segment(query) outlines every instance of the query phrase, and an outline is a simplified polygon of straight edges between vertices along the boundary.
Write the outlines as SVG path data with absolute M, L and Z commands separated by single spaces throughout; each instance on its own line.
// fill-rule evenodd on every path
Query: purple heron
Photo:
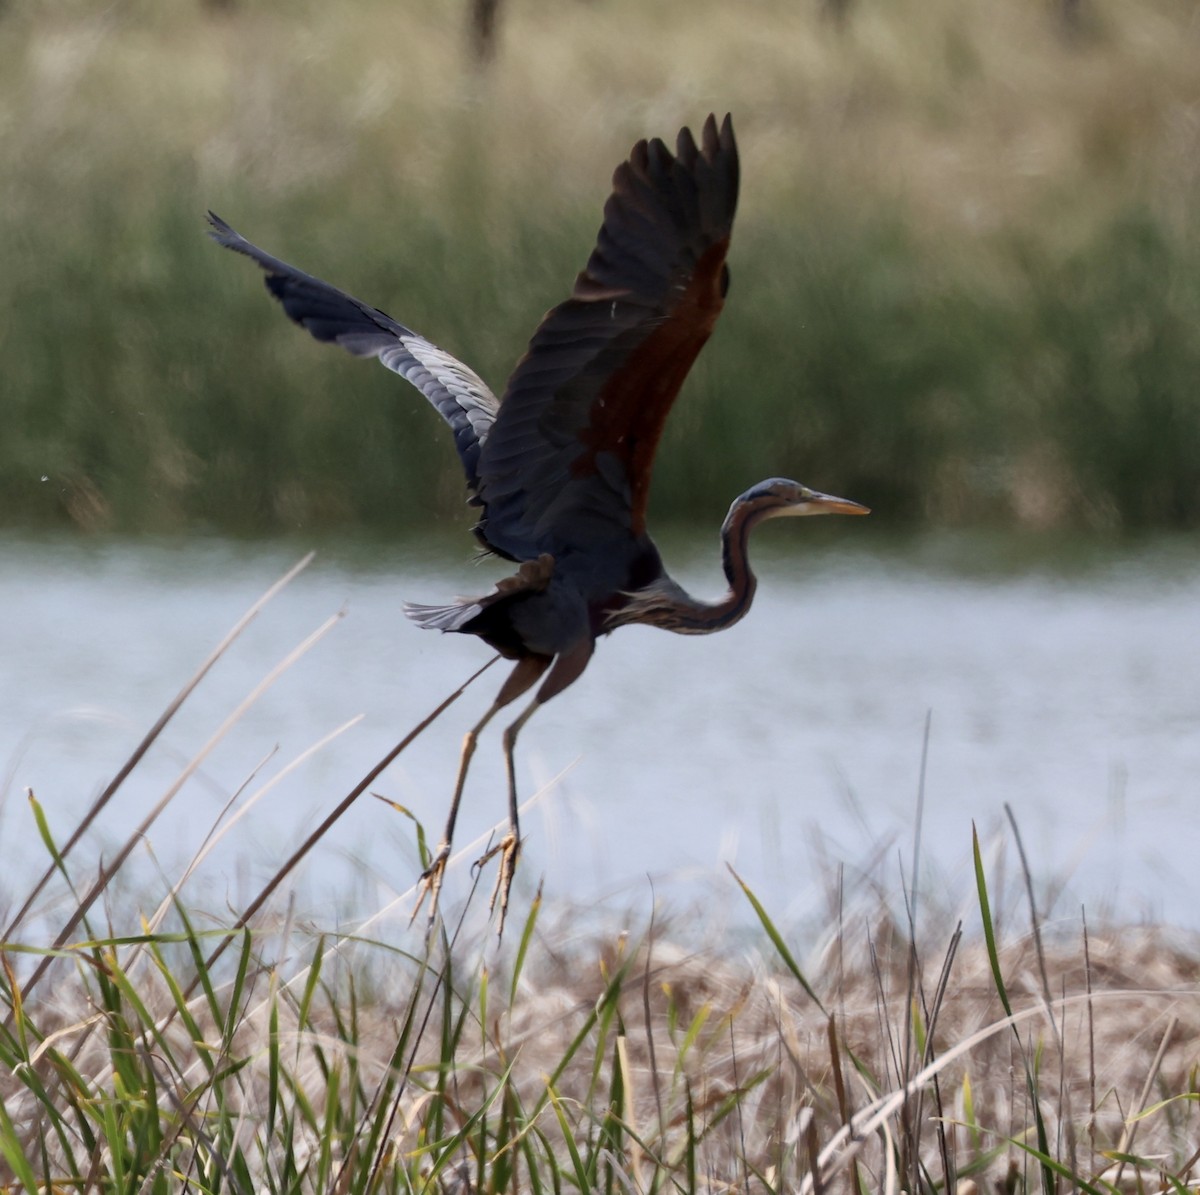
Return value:
M 762 521 L 781 516 L 867 513 L 867 508 L 778 477 L 758 483 L 734 499 L 721 530 L 722 566 L 730 588 L 713 603 L 692 597 L 668 575 L 645 523 L 654 454 L 669 411 L 692 364 L 714 328 L 728 289 L 727 255 L 738 192 L 739 166 L 731 119 L 707 118 L 698 144 L 687 128 L 680 131 L 673 154 L 661 140 L 639 141 L 615 172 L 597 243 L 570 296 L 544 316 L 499 399 L 471 369 L 392 317 L 260 250 L 210 212 L 214 240 L 253 259 L 266 272 L 266 285 L 288 316 L 320 341 L 336 343 L 358 357 L 375 357 L 418 389 L 450 426 L 478 519 L 474 532 L 486 551 L 519 565 L 488 594 L 436 606 L 408 605 L 405 613 L 422 628 L 475 635 L 516 664 L 489 709 L 465 737 L 448 820 L 439 846 L 421 880 L 434 916 L 468 768 L 479 734 L 496 713 L 540 683 L 534 698 L 503 733 L 510 830 L 493 852 L 502 856 L 492 901 L 499 899 L 501 931 L 521 842 L 513 754 L 518 734 L 537 708 L 570 686 L 586 668 L 599 636 L 636 622 L 683 634 L 706 634 L 727 628 L 746 615 L 757 585 L 746 556 L 749 532 Z

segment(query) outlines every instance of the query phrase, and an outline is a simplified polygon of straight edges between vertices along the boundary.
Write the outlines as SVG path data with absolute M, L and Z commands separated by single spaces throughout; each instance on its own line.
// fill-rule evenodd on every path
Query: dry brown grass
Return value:
M 1089 977 L 1080 942 L 1051 949 L 1044 963 L 1055 1001 L 1047 1007 L 1032 941 L 1025 940 L 1002 953 L 1020 1041 L 1006 1022 L 982 941 L 967 942 L 958 950 L 926 1060 L 914 1049 L 907 1069 L 903 1066 L 909 955 L 904 939 L 892 935 L 838 973 L 823 959 L 818 986 L 831 1015 L 826 1016 L 770 958 L 700 953 L 661 943 L 639 947 L 621 1004 L 634 1097 L 623 1114 L 646 1141 L 660 1137 L 659 1108 L 666 1119 L 666 1139 L 678 1147 L 685 1137 L 685 1086 L 706 1120 L 756 1074 L 767 1077 L 718 1132 L 731 1180 L 741 1159 L 788 1186 L 777 1159 L 786 1140 L 803 1155 L 805 1126 L 811 1121 L 826 1175 L 836 1174 L 849 1142 L 831 1146 L 848 1113 L 861 1121 L 925 1065 L 949 1058 L 937 1072 L 938 1095 L 928 1075 L 914 1096 L 855 1149 L 869 1189 L 883 1189 L 888 1160 L 887 1131 L 902 1146 L 918 1142 L 921 1164 L 936 1178 L 943 1175 L 936 1121 L 941 1117 L 958 1174 L 972 1174 L 980 1185 L 1001 1184 L 1012 1165 L 1034 1186 L 1035 1161 L 1005 1138 L 1033 1144 L 1034 1127 L 1019 1053 L 1040 1057 L 1037 1076 L 1055 1156 L 1065 1156 L 1072 1135 L 1078 1175 L 1093 1178 L 1110 1166 L 1103 1153 L 1120 1149 L 1160 1161 L 1172 1174 L 1195 1145 L 1197 1116 L 1185 1105 L 1200 1066 L 1200 1008 L 1196 945 L 1160 928 L 1132 928 L 1091 935 Z M 497 1018 L 503 1039 L 480 1047 L 478 1065 L 500 1057 L 518 1060 L 514 1079 L 531 1094 L 544 1079 L 603 989 L 623 943 L 594 944 L 591 983 L 581 983 L 579 954 L 536 970 L 512 1019 Z M 1126 1183 L 1157 1183 L 1155 1174 L 1130 1166 Z M 703 1023 L 690 1049 L 679 1050 L 684 1028 Z M 921 959 L 931 988 L 941 958 Z M 576 1073 L 566 1091 L 579 1100 L 587 1098 Z M 831 1054 L 830 1023 L 836 1030 L 839 1058 Z
M 511 1005 L 504 997 L 512 974 L 513 946 L 497 955 L 489 945 L 462 951 L 445 973 L 451 990 L 409 988 L 412 966 L 353 939 L 324 943 L 325 968 L 314 1000 L 304 970 L 285 985 L 272 968 L 252 963 L 234 1033 L 216 1021 L 198 996 L 193 1006 L 207 1047 L 198 1054 L 159 974 L 143 967 L 136 987 L 180 1060 L 192 1059 L 172 1080 L 179 1095 L 206 1081 L 205 1051 L 218 1064 L 239 1066 L 236 1107 L 259 1132 L 282 1057 L 289 1088 L 315 1107 L 343 1096 L 347 1077 L 372 1092 L 394 1074 L 397 1029 L 427 1009 L 433 1014 L 403 1067 L 409 1081 L 396 1100 L 390 1152 L 428 1170 L 432 1107 L 442 1100 L 447 1133 L 490 1105 L 496 1120 L 510 1108 L 514 1134 L 555 1136 L 555 1109 L 562 1109 L 581 1149 L 614 1119 L 621 1124 L 626 1151 L 611 1159 L 629 1190 L 653 1190 L 663 1168 L 687 1191 L 909 1190 L 956 1181 L 959 1190 L 1038 1190 L 1035 1119 L 1023 1067 L 1030 1065 L 1053 1157 L 1083 1185 L 1110 1182 L 1122 1191 L 1166 1191 L 1168 1180 L 1195 1185 L 1200 1019 L 1197 943 L 1158 927 L 1111 929 L 1049 948 L 1041 965 L 1031 937 L 1004 948 L 1002 963 L 1015 1017 L 1005 1018 L 982 941 L 968 940 L 957 949 L 941 1004 L 931 1007 L 941 953 L 922 951 L 915 1024 L 936 1026 L 924 1054 L 907 1030 L 910 955 L 905 935 L 882 914 L 859 943 L 837 940 L 813 964 L 822 1010 L 759 944 L 695 950 L 665 935 L 634 942 L 624 931 L 578 941 L 567 913 L 556 928 L 536 932 Z M 54 1001 L 37 1009 L 55 1050 L 70 1055 L 76 1072 L 101 1092 L 114 1081 L 103 1008 L 82 1009 L 60 984 Z M 490 1167 L 465 1144 L 444 1180 L 463 1191 Z M 38 1114 L 32 1093 L 10 1083 L 4 1097 L 13 1121 Z M 310 1163 L 324 1145 L 315 1127 L 292 1143 Z M 564 1141 L 548 1147 L 569 1171 Z M 1043 1000 L 1043 969 L 1053 1000 Z M 686 1179 L 690 1150 L 696 1175 Z

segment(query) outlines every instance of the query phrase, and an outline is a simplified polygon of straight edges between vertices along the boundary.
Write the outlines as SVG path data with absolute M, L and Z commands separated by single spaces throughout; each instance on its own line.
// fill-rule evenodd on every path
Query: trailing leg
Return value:
M 479 735 L 496 713 L 526 692 L 535 684 L 550 664 L 549 657 L 529 656 L 520 660 L 502 687 L 494 702 L 485 714 L 464 736 L 456 781 L 446 825 L 439 845 L 428 867 L 420 879 L 418 898 L 410 922 L 415 919 L 427 895 L 430 899 L 429 922 L 430 932 L 436 917 L 438 899 L 451 849 L 456 823 L 469 766 Z
M 540 707 L 574 681 L 583 671 L 593 651 L 593 643 L 589 638 L 574 649 L 555 658 L 554 665 L 535 698 L 515 721 L 503 731 L 503 746 L 508 784 L 509 830 L 507 835 L 479 861 L 480 865 L 498 853 L 501 857 L 497 877 L 490 904 L 492 910 L 499 904 L 498 936 L 502 936 L 509 900 L 509 896 L 521 845 L 519 822 L 519 804 L 516 785 L 514 751 L 517 738 L 524 725 Z
M 521 845 L 519 821 L 519 805 L 516 786 L 514 752 L 516 740 L 521 729 L 542 703 L 540 697 L 529 704 L 517 720 L 505 729 L 502 739 L 508 784 L 509 830 L 505 837 L 479 860 L 479 866 L 496 854 L 500 854 L 501 858 L 489 908 L 494 911 L 499 897 L 500 912 L 499 916 L 498 935 L 502 935 L 507 911 L 510 890 Z

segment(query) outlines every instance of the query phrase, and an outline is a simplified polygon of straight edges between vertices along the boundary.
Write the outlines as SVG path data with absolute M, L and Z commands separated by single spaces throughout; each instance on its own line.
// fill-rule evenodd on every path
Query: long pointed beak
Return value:
M 805 503 L 806 513 L 817 515 L 831 514 L 848 515 L 866 515 L 870 513 L 870 508 L 856 502 L 827 494 L 813 492 Z

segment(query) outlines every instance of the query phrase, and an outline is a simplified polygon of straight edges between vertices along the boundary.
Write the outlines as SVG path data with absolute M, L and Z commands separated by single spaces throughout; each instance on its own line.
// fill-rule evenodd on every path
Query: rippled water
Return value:
M 750 617 L 729 632 L 698 640 L 632 627 L 602 643 L 584 679 L 529 723 L 518 750 L 522 796 L 547 788 L 524 821 L 527 841 L 518 887 L 523 901 L 543 874 L 549 897 L 649 908 L 652 892 L 681 901 L 730 890 L 708 882 L 729 860 L 780 918 L 820 908 L 840 861 L 851 878 L 881 853 L 894 874 L 910 858 L 925 718 L 932 714 L 921 847 L 932 890 L 969 904 L 971 823 L 992 834 L 1011 804 L 1038 877 L 1064 885 L 1053 912 L 1074 917 L 1080 905 L 1199 927 L 1200 883 L 1200 555 L 1184 542 L 1135 550 L 1062 545 L 1014 559 L 1014 543 L 938 537 L 879 550 L 865 537 L 804 536 L 762 535 L 759 596 Z M 463 564 L 460 553 L 361 546 L 328 550 L 268 606 L 197 690 L 101 819 L 88 850 L 111 852 L 253 687 L 310 632 L 341 610 L 345 617 L 236 722 L 150 833 L 156 864 L 173 876 L 231 794 L 253 791 L 350 718 L 363 719 L 282 778 L 204 867 L 209 889 L 236 906 L 388 748 L 488 655 L 473 639 L 422 633 L 401 617 L 400 603 L 486 589 L 497 570 Z M 22 791 L 32 787 L 61 839 L 211 648 L 303 549 L 211 542 L 184 546 L 0 540 L 0 763 L 6 902 L 46 863 Z M 416 869 L 412 822 L 364 796 L 297 881 L 316 909 L 377 907 L 381 889 L 406 889 Z M 503 674 L 495 667 L 376 783 L 373 790 L 411 809 L 437 839 L 464 730 L 486 707 Z M 463 846 L 505 815 L 497 730 L 480 743 L 457 839 Z M 715 556 L 707 541 L 668 545 L 676 576 L 699 593 L 719 589 Z

